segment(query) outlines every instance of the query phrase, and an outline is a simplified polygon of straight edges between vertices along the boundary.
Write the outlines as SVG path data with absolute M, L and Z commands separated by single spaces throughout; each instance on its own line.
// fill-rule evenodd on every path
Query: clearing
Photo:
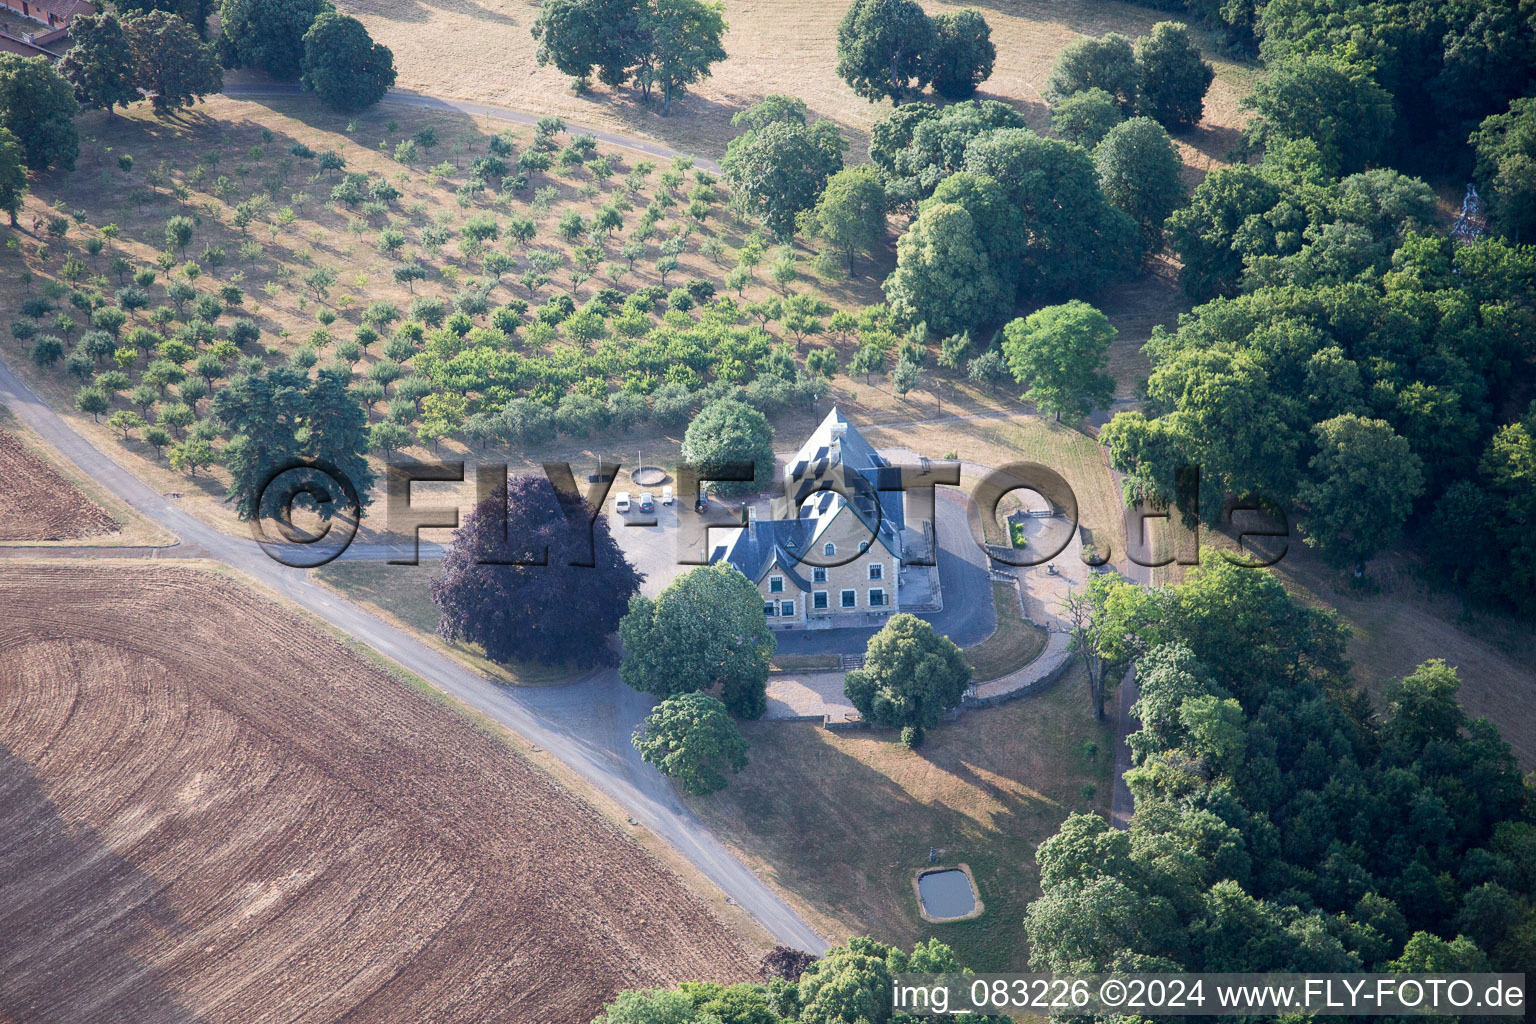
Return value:
M 0 1020 L 152 1019 L 163 1022 L 372 1021 L 588 1021 L 614 991 L 693 978 L 742 979 L 754 973 L 753 952 L 677 876 L 491 733 L 408 687 L 322 631 L 222 575 L 182 568 L 34 563 L 0 573 L 0 834 L 7 837 L 7 870 L 1 881 Z

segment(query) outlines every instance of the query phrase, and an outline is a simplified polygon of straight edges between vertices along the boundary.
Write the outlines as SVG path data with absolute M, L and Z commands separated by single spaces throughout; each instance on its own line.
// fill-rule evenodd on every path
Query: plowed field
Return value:
M 616 990 L 692 978 L 741 979 L 752 973 L 752 956 L 678 878 L 586 805 L 572 798 L 498 739 L 355 656 L 331 637 L 229 579 L 195 570 L 63 564 L 7 567 L 0 577 L 0 1020 L 8 1024 L 258 1022 L 587 1022 Z
M 37 541 L 75 539 L 120 531 L 113 518 L 24 446 L 16 436 L 0 429 L 0 541 Z

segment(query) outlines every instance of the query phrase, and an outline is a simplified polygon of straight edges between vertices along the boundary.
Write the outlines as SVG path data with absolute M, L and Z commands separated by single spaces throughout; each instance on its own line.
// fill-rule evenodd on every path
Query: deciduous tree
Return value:
M 1131 40 L 1119 33 L 1110 33 L 1101 38 L 1085 37 L 1074 40 L 1062 50 L 1047 82 L 1046 95 L 1053 101 L 1091 88 L 1101 88 L 1115 98 L 1127 116 L 1135 110 L 1141 76 L 1141 68 L 1136 58 Z
M 317 17 L 303 38 L 304 48 L 301 81 L 304 87 L 315 92 L 322 102 L 341 112 L 356 112 L 373 105 L 383 98 L 396 81 L 392 50 L 380 44 L 374 43 L 364 26 L 355 18 L 326 10 Z
M 1484 187 L 1484 196 L 1492 213 L 1495 226 L 1516 243 L 1536 239 L 1536 97 L 1524 97 L 1513 101 L 1506 112 L 1487 117 L 1469 139 L 1477 155 L 1476 175 Z
M 1347 413 L 1316 424 L 1313 429 L 1319 450 L 1309 464 L 1310 473 L 1296 495 L 1309 512 L 1300 526 L 1306 538 L 1328 558 L 1341 563 L 1355 563 L 1357 574 L 1363 571 L 1364 562 L 1396 539 L 1423 488 L 1422 461 L 1388 423 Z
M 1395 116 L 1392 95 L 1375 83 L 1368 71 L 1339 57 L 1320 54 L 1290 59 L 1270 70 L 1243 104 L 1257 113 L 1246 130 L 1249 141 L 1269 146 L 1308 139 L 1315 143 L 1325 172 L 1334 176 L 1358 172 L 1379 158 L 1392 130 Z
M 69 37 L 74 43 L 59 63 L 59 70 L 73 85 L 77 101 L 86 109 L 106 109 L 109 119 L 115 116 L 115 105 L 131 103 L 140 98 L 135 83 L 135 58 L 116 11 L 109 9 L 95 14 L 80 14 L 71 19 Z
M 134 56 L 137 86 L 147 94 L 156 113 L 163 116 L 199 101 L 205 96 L 219 92 L 223 87 L 222 71 L 211 46 L 203 42 L 194 28 L 178 16 L 161 11 L 150 11 L 123 18 L 123 28 Z
M 902 728 L 904 741 L 911 747 L 921 744 L 925 730 L 938 724 L 946 711 L 959 706 L 972 676 L 958 647 L 946 637 L 936 633 L 928 622 L 902 612 L 892 617 L 868 642 L 863 666 L 846 674 L 844 692 L 865 719 L 879 725 Z
M 975 10 L 966 9 L 937 14 L 931 19 L 933 38 L 929 50 L 922 56 L 922 75 L 942 97 L 953 100 L 966 99 L 973 95 L 979 85 L 991 75 L 996 57 L 996 48 L 991 39 L 990 27 L 983 16 Z
M 645 41 L 640 30 L 640 12 L 634 0 L 550 0 L 542 5 L 531 32 L 538 42 L 537 59 L 540 64 L 550 64 L 584 84 L 596 68 L 598 79 L 611 87 L 621 85 L 631 68 L 639 62 Z
M 447 638 L 478 643 L 492 659 L 502 662 L 533 661 L 548 664 L 571 663 L 584 666 L 603 663 L 610 655 L 605 639 L 614 633 L 643 577 L 627 561 L 612 536 L 605 517 L 599 517 L 577 494 L 558 491 L 545 476 L 523 475 L 509 478 L 505 488 L 484 498 L 465 519 L 443 561 L 442 573 L 432 582 L 432 594 L 441 615 L 439 631 Z
M 673 100 L 693 84 L 707 76 L 711 67 L 726 57 L 722 41 L 726 27 L 723 4 L 715 0 L 649 0 L 642 11 L 641 26 L 648 43 L 638 74 L 647 93 L 654 87 L 661 92 L 663 117 L 669 114 Z
M 1111 205 L 1129 215 L 1138 224 L 1142 253 L 1152 254 L 1162 247 L 1165 220 L 1184 199 L 1184 187 L 1181 180 L 1182 162 L 1167 133 L 1157 122 L 1147 117 L 1136 117 L 1119 124 L 1108 132 L 1095 150 L 1094 158 L 1104 196 Z
M 28 188 L 27 170 L 24 151 L 20 143 L 8 129 L 0 127 L 0 209 L 7 213 L 11 227 L 18 227 L 18 215 Z
M 619 626 L 624 653 L 619 675 L 632 687 L 664 697 L 719 688 L 724 705 L 737 717 L 758 718 L 766 708 L 766 684 L 770 659 L 777 645 L 765 621 L 762 598 L 754 584 L 727 563 L 698 567 L 678 577 L 654 600 L 641 595 L 631 598 L 629 608 Z
M 1187 26 L 1178 22 L 1158 22 L 1148 36 L 1137 40 L 1136 53 L 1141 72 L 1137 101 L 1137 113 L 1155 120 L 1171 131 L 1197 123 L 1203 115 L 1203 99 L 1214 79 L 1214 68 L 1204 60 L 1190 37 Z
M 696 467 L 701 480 L 731 464 L 752 467 L 753 479 L 741 482 L 722 481 L 708 484 L 710 491 L 722 495 L 748 494 L 768 486 L 774 479 L 773 429 L 761 413 L 734 399 L 722 398 L 707 404 L 695 415 L 686 430 L 681 450 L 683 460 Z
M 881 176 L 873 166 L 863 165 L 839 171 L 829 179 L 808 219 L 808 226 L 812 232 L 843 252 L 847 260 L 849 273 L 853 272 L 856 254 L 872 254 L 886 238 L 886 194 Z
M 913 323 L 926 322 L 930 328 L 949 335 L 1001 317 L 1012 303 L 996 275 L 969 211 L 955 203 L 926 203 L 911 227 L 897 242 L 897 267 L 882 285 L 887 299 L 896 315 Z
M 1064 305 L 1046 307 L 1004 326 L 1003 352 L 1017 381 L 1026 388 L 1024 397 L 1060 420 L 1063 413 L 1075 419 L 1108 404 L 1113 395 L 1114 381 L 1106 371 L 1108 349 L 1117 332 L 1101 312 L 1084 302 L 1075 300 Z
M 733 203 L 744 212 L 760 217 L 765 227 L 780 239 L 792 238 L 797 214 L 814 206 L 830 176 L 841 169 L 846 143 L 834 122 L 823 118 L 809 125 L 797 109 L 784 116 L 765 120 L 761 127 L 750 127 L 744 134 L 731 141 L 721 165 L 725 180 L 731 186 Z
M 888 98 L 900 105 L 915 82 L 920 86 L 924 80 L 923 55 L 933 52 L 934 30 L 928 17 L 914 0 L 854 0 L 840 22 L 837 32 L 837 74 L 860 96 L 872 102 Z
M 1092 151 L 1109 131 L 1125 119 L 1119 104 L 1112 95 L 1100 87 L 1083 90 L 1058 99 L 1051 106 L 1052 127 L 1061 136 Z
M 258 69 L 279 80 L 291 80 L 299 77 L 304 53 L 304 37 L 320 14 L 335 11 L 331 0 L 222 0 L 220 7 L 220 29 L 219 50 L 225 66 L 232 68 L 244 67 Z
M 677 781 L 688 794 L 701 796 L 724 789 L 728 783 L 727 774 L 739 773 L 748 763 L 748 745 L 722 702 L 701 692 L 693 691 L 665 699 L 648 715 L 641 730 L 636 732 L 633 742 L 645 762 L 655 765 L 662 774 Z
M 74 122 L 79 106 L 69 82 L 59 74 L 49 59 L 44 57 L 26 58 L 10 53 L 0 53 L 0 127 L 9 131 L 21 145 L 29 168 L 41 171 L 54 166 L 73 171 L 79 148 L 78 135 Z

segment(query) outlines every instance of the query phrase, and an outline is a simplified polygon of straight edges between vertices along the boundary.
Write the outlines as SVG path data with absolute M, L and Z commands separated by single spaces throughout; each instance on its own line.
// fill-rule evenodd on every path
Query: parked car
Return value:
M 650 513 L 654 511 L 655 503 L 653 495 L 649 492 L 644 492 L 639 497 L 639 511 L 643 513 Z
M 615 497 L 614 507 L 616 512 L 620 514 L 627 514 L 631 509 L 631 497 L 629 492 L 618 492 Z
M 672 485 L 663 486 L 662 492 L 661 503 L 666 506 L 671 506 L 674 502 L 674 489 Z

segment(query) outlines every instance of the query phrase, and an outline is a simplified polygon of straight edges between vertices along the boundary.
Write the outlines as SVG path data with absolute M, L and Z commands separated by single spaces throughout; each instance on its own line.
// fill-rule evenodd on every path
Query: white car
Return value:
M 661 503 L 666 506 L 671 506 L 674 502 L 674 488 L 670 485 L 662 487 L 662 492 Z
M 631 508 L 631 497 L 629 492 L 618 492 L 615 497 L 615 511 L 620 514 L 626 514 L 630 512 Z

